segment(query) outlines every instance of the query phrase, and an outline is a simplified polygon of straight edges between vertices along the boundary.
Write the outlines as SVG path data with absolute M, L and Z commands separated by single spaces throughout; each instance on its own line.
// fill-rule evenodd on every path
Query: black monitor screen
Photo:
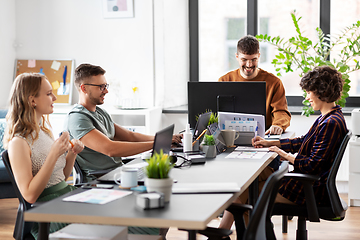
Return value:
M 218 112 L 218 111 L 254 114 L 260 114 L 265 116 L 266 112 L 266 82 L 253 81 L 255 82 L 247 81 L 249 82 L 188 82 L 188 118 L 191 127 L 194 127 L 196 123 L 196 117 L 207 111 Z

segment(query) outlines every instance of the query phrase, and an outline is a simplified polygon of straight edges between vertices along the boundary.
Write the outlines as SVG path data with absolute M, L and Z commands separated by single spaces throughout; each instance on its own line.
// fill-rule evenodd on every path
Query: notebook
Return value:
M 155 152 L 159 153 L 162 149 L 164 153 L 169 153 L 171 146 L 172 139 L 174 128 L 174 124 L 171 125 L 159 131 L 155 134 L 154 142 L 152 152 L 153 155 Z M 137 168 L 138 170 L 138 181 L 139 183 L 143 183 L 145 178 L 145 173 L 144 175 L 143 167 L 147 165 L 147 162 L 146 162 L 140 158 L 135 159 L 129 163 L 119 167 L 98 178 L 97 180 L 100 181 L 110 182 L 114 182 L 114 178 L 115 174 L 121 172 L 122 167 Z M 118 174 L 119 180 L 120 182 L 120 174 Z
M 210 118 L 212 112 L 208 112 L 204 113 L 199 115 L 199 116 L 193 132 L 193 141 L 198 138 L 205 129 L 207 129 L 207 126 L 209 122 Z M 183 151 L 183 147 L 182 146 L 178 146 L 178 147 L 171 148 L 171 151 L 176 152 L 181 152 Z M 203 137 L 202 136 L 199 140 L 199 144 L 201 142 Z

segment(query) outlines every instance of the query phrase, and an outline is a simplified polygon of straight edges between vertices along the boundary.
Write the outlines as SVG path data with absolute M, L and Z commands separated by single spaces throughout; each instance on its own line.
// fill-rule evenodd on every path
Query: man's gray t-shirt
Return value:
M 110 115 L 104 110 L 97 106 L 95 112 L 91 112 L 81 105 L 77 103 L 73 108 L 68 114 L 65 121 L 64 125 L 64 129 L 69 132 L 71 139 L 80 139 L 88 133 L 94 129 L 98 130 L 108 137 L 111 140 L 113 140 L 115 135 L 115 127 Z M 121 157 L 110 157 L 85 146 L 84 150 L 78 154 L 76 159 L 81 168 L 86 175 L 88 175 L 89 171 L 100 170 L 113 169 L 117 167 L 122 165 Z

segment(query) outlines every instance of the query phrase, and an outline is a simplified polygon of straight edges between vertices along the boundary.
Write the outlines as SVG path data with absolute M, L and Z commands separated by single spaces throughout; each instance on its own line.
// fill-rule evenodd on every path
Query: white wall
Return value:
M 0 32 L 0 68 L 1 75 L 0 99 L 0 108 L 4 108 L 9 97 L 9 93 L 11 86 L 13 78 L 14 73 L 15 53 L 15 49 L 13 45 L 15 42 L 15 31 L 16 27 L 15 16 L 15 2 L 12 0 L 0 0 L 0 25 L 1 23 Z
M 6 84 L 1 86 L 2 96 L 8 94 L 13 77 L 14 62 L 15 58 L 24 59 L 75 59 L 75 66 L 85 62 L 100 65 L 107 71 L 106 77 L 111 86 L 105 102 L 106 105 L 115 105 L 118 98 L 125 99 L 133 97 L 132 87 L 138 87 L 142 107 L 157 106 L 174 106 L 186 103 L 186 83 L 188 79 L 188 32 L 187 1 L 179 0 L 133 0 L 134 6 L 134 18 L 104 19 L 102 13 L 102 0 L 0 0 L 0 18 L 2 27 L 0 29 L 0 66 L 4 69 L 3 74 Z M 5 107 L 7 98 L 0 98 L 0 107 Z M 13 42 L 17 42 L 20 47 L 15 50 L 12 46 Z M 72 103 L 77 103 L 77 95 L 74 94 Z
M 15 57 L 25 59 L 75 59 L 75 66 L 85 62 L 100 65 L 107 71 L 106 75 L 107 79 L 113 86 L 115 82 L 120 84 L 120 92 L 124 96 L 132 94 L 131 87 L 137 83 L 140 92 L 147 99 L 146 104 L 153 105 L 153 78 L 154 74 L 153 63 L 153 33 L 152 10 L 152 1 L 144 0 L 134 0 L 135 18 L 104 19 L 102 13 L 102 0 L 51 0 L 47 1 L 37 0 L 16 0 L 16 40 L 23 46 L 17 50 Z M 110 93 L 106 102 L 114 102 Z
M 188 1 L 184 0 L 155 0 L 155 53 L 156 79 L 156 88 L 155 93 L 158 97 L 156 103 L 157 106 L 171 107 L 187 104 L 187 83 L 189 80 L 189 42 Z M 160 29 L 160 25 L 163 34 L 156 31 Z M 164 90 L 164 92 L 158 91 L 158 89 Z M 157 13 L 164 13 L 162 15 Z

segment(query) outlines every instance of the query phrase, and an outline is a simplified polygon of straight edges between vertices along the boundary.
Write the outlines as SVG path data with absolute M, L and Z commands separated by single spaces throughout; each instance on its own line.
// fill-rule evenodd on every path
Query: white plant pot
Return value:
M 164 201 L 169 203 L 172 192 L 173 179 L 171 178 L 161 179 L 149 178 L 145 178 L 145 185 L 147 189 L 147 192 L 150 192 L 155 191 L 160 192 L 164 194 Z
M 202 149 L 205 154 L 205 157 L 208 158 L 215 158 L 216 156 L 216 146 L 214 145 L 204 145 L 203 144 Z

